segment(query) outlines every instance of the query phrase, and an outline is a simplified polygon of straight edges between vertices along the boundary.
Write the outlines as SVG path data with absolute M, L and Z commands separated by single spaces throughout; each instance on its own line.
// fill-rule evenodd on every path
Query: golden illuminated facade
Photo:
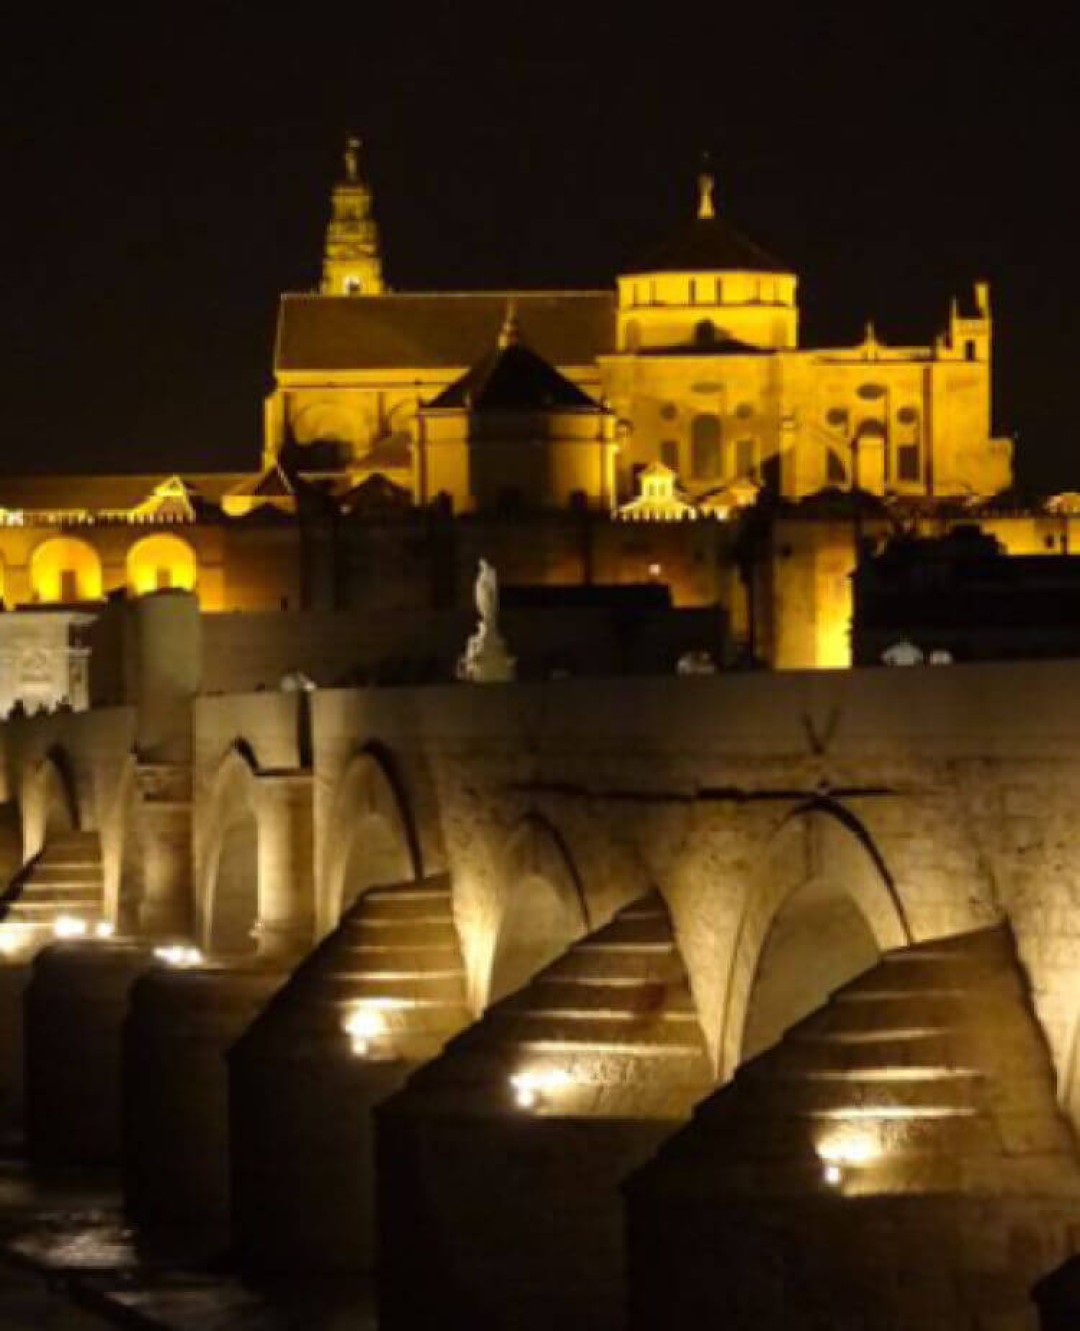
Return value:
M 547 489 L 523 482 L 523 501 L 557 506 L 576 490 L 594 506 L 610 508 L 635 497 L 639 470 L 658 461 L 677 475 L 681 490 L 694 501 L 708 500 L 736 484 L 752 488 L 764 484 L 792 500 L 831 487 L 910 497 L 982 499 L 1007 488 L 1012 480 L 1011 442 L 993 437 L 991 414 L 992 322 L 987 284 L 977 283 L 968 312 L 954 303 L 946 329 L 931 347 L 889 347 L 869 327 L 858 346 L 808 349 L 799 344 L 798 275 L 738 232 L 714 205 L 712 177 L 702 176 L 697 217 L 617 282 L 616 291 L 388 294 L 383 287 L 369 193 L 360 181 L 354 141 L 347 152 L 345 179 L 334 191 L 321 294 L 283 298 L 278 332 L 275 389 L 267 404 L 266 466 L 288 451 L 303 473 L 347 477 L 351 485 L 381 473 L 424 503 L 432 498 L 431 468 L 424 465 L 425 409 L 492 351 L 509 302 L 516 307 L 522 340 L 576 387 L 609 410 L 618 447 L 613 495 L 605 468 L 581 451 L 580 470 Z M 480 503 L 460 468 L 442 486 L 460 512 Z
M 260 466 L 250 473 L 159 476 L 9 477 L 0 488 L 0 591 L 8 608 L 84 607 L 168 588 L 194 589 L 205 612 L 306 610 L 427 611 L 468 604 L 477 555 L 491 558 L 511 584 L 664 583 L 676 608 L 720 608 L 734 646 L 779 667 L 842 667 L 850 662 L 851 584 L 858 536 L 884 536 L 897 515 L 925 532 L 973 516 L 1013 554 L 1077 548 L 1080 499 L 1065 495 L 1035 513 L 1000 513 L 984 505 L 1012 482 L 1011 443 L 994 436 L 991 415 L 992 322 L 988 287 L 977 283 L 967 309 L 954 302 L 945 330 L 929 347 L 887 346 L 870 326 L 856 347 L 811 348 L 800 345 L 797 274 L 738 231 L 718 208 L 711 176 L 701 176 L 696 215 L 606 290 L 395 293 L 385 285 L 370 188 L 361 171 L 359 140 L 348 140 L 342 180 L 333 188 L 320 289 L 282 296 Z M 852 521 L 851 492 L 877 508 Z M 455 516 L 471 519 L 454 536 L 439 526 Z

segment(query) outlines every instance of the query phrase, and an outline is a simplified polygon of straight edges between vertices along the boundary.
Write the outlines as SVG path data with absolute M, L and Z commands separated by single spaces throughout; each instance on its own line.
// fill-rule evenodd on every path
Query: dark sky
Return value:
M 346 20 L 331 9 L 221 6 L 213 24 L 155 12 L 139 22 L 94 12 L 76 24 L 47 5 L 1 56 L 6 112 L 0 134 L 6 207 L 2 469 L 188 469 L 252 465 L 257 453 L 278 292 L 315 285 L 328 197 L 346 130 L 364 134 L 389 279 L 399 289 L 513 285 L 607 285 L 624 261 L 664 234 L 692 209 L 699 151 L 712 151 L 722 205 L 742 228 L 801 272 L 805 342 L 853 341 L 871 314 L 885 340 L 930 339 L 942 323 L 950 296 L 981 274 L 991 279 L 997 324 L 997 429 L 1018 434 L 1022 478 L 1037 487 L 1080 487 L 1072 405 L 1080 341 L 1080 266 L 1073 181 L 1077 164 L 1075 33 L 1040 7 L 1011 7 L 1012 18 L 912 5 L 901 23 L 861 9 L 756 7 L 695 9 L 675 5 L 597 10 L 504 5 L 492 11 L 462 2 L 453 5 L 350 7 Z

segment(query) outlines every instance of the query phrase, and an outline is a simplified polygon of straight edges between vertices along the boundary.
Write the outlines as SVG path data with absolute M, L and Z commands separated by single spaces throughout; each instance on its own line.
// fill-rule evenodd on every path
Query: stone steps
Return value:
M 449 1112 L 455 1104 L 462 1112 L 499 1113 L 514 1105 L 512 1079 L 520 1073 L 557 1079 L 561 1087 L 542 1112 L 575 1116 L 683 1117 L 711 1085 L 712 1075 L 701 1030 L 666 908 L 655 894 L 619 913 L 605 926 L 575 944 L 525 986 L 493 1006 L 480 1021 L 452 1041 L 442 1057 L 416 1075 L 403 1099 L 409 1102 L 414 1091 L 428 1106 Z
M 342 940 L 342 946 L 347 949 L 361 949 L 371 946 L 399 946 L 405 948 L 436 943 L 441 943 L 449 948 L 457 947 L 457 933 L 451 918 L 408 919 L 383 918 L 379 920 L 365 919 L 356 923 Z
M 795 1026 L 774 1046 L 740 1069 L 733 1082 L 697 1107 L 692 1127 L 670 1145 L 671 1158 L 685 1161 L 685 1169 L 712 1174 L 718 1191 L 783 1188 L 821 1190 L 823 1164 L 840 1159 L 847 1184 L 863 1193 L 881 1188 L 901 1192 L 981 1186 L 1011 1186 L 1024 1172 L 1018 1161 L 1031 1157 L 1042 1174 L 1044 1159 L 1072 1152 L 1068 1127 L 1054 1108 L 1048 1058 L 1031 1014 L 1009 935 L 999 928 L 894 954 L 837 992 L 826 1005 Z
M 348 1058 L 346 1024 L 358 1008 L 379 1014 L 374 1019 L 384 1033 L 379 1053 L 387 1054 L 391 1046 L 403 1057 L 429 1056 L 471 1019 L 465 996 L 465 970 L 452 915 L 449 880 L 444 876 L 413 883 L 370 889 L 350 908 L 335 931 L 308 957 L 245 1038 L 246 1053 L 255 1058 L 272 1047 L 285 1056 L 289 1042 L 284 1033 L 303 1029 L 309 1039 L 336 1042 Z
M 104 905 L 104 883 L 99 839 L 96 832 L 81 831 L 61 834 L 49 841 L 27 875 L 17 898 L 10 907 L 6 918 L 9 922 L 48 926 L 60 915 L 69 915 L 84 919 L 90 924 L 102 917 Z

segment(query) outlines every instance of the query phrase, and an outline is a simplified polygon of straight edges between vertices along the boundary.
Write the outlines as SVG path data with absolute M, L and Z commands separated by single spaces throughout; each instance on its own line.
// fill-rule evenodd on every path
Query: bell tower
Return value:
M 359 166 L 360 140 L 356 137 L 348 137 L 344 155 L 344 177 L 333 189 L 331 218 L 326 233 L 321 293 L 330 296 L 365 296 L 382 294 L 384 289 L 377 227 L 373 217 L 371 189 L 361 176 Z

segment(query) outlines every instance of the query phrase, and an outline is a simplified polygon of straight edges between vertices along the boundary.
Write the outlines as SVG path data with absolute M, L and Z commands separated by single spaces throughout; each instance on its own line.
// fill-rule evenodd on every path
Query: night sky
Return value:
M 817 12 L 750 5 L 737 21 L 726 7 L 649 6 L 650 23 L 624 6 L 547 22 L 542 7 L 502 5 L 495 20 L 478 5 L 393 7 L 379 20 L 361 3 L 346 12 L 292 5 L 279 23 L 270 9 L 223 6 L 215 23 L 118 18 L 94 11 L 76 24 L 47 8 L 4 46 L 2 151 L 7 231 L 2 301 L 3 470 L 192 470 L 255 465 L 278 293 L 316 285 L 328 196 L 348 129 L 364 135 L 389 280 L 398 290 L 501 286 L 599 286 L 691 212 L 700 150 L 712 152 L 721 205 L 742 229 L 800 272 L 804 344 L 855 340 L 872 314 L 885 341 L 930 340 L 944 322 L 949 298 L 983 274 L 992 282 L 997 328 L 996 429 L 1018 436 L 1021 479 L 1035 488 L 1080 488 L 1080 459 L 1073 405 L 1080 351 L 1080 261 L 1073 179 L 1077 171 L 1076 34 L 1035 6 L 1007 20 L 913 7 L 901 25 L 862 10 Z

